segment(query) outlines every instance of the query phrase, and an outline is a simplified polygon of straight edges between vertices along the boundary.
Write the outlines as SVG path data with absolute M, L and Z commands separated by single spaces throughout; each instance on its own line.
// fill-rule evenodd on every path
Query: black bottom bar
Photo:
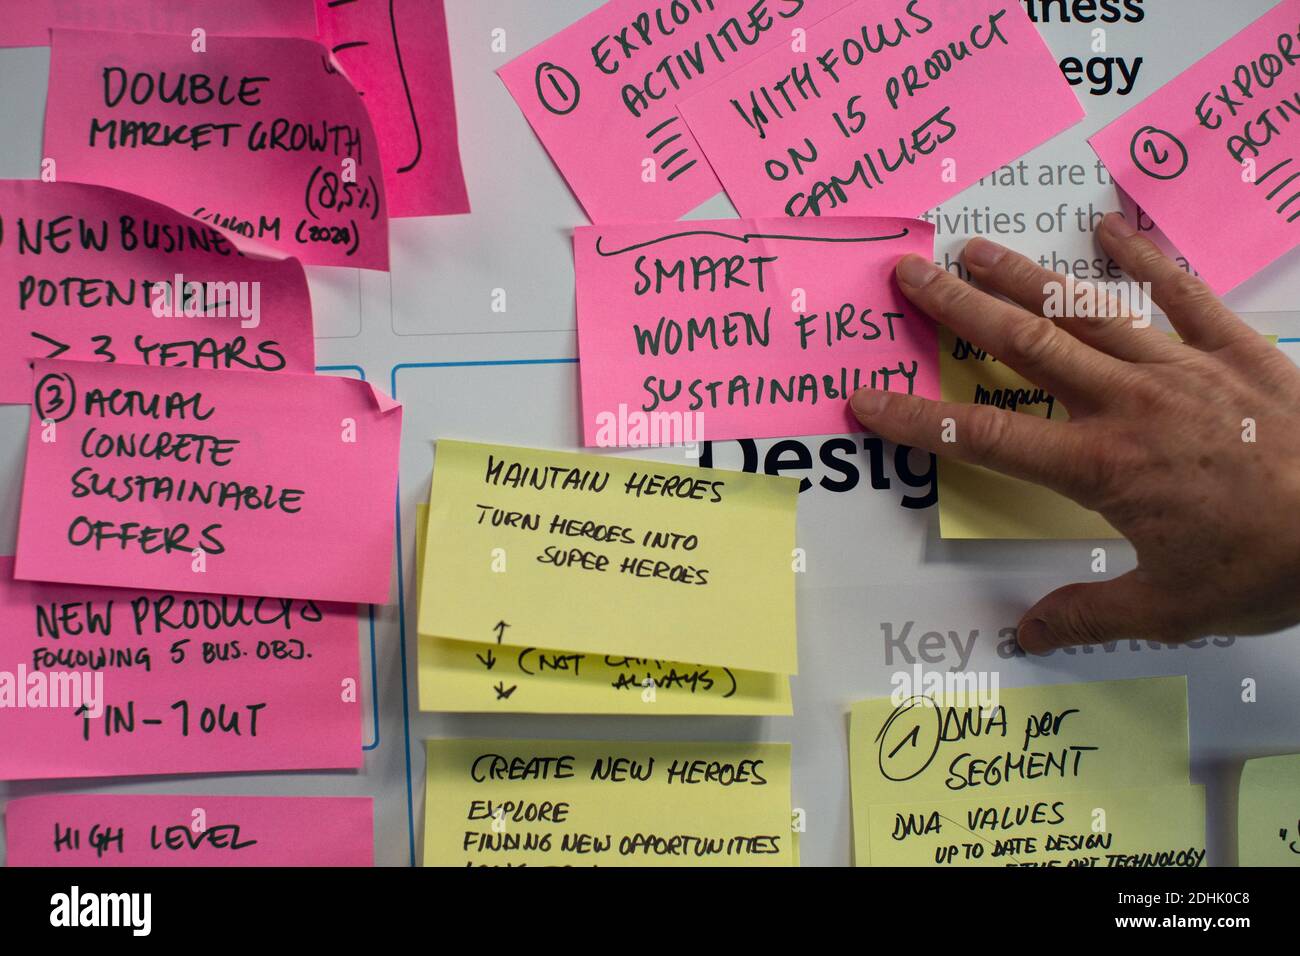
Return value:
M 257 939 L 339 944 L 347 940 L 464 943 L 466 934 L 487 941 L 525 934 L 559 943 L 606 938 L 599 923 L 649 943 L 671 926 L 670 938 L 770 939 L 770 931 L 801 923 L 804 933 L 864 929 L 868 941 L 878 933 L 915 932 L 917 940 L 964 937 L 971 943 L 994 940 L 1189 932 L 1227 941 L 1232 934 L 1257 929 L 1286 930 L 1295 921 L 1294 876 L 1287 870 L 1028 870 L 861 870 L 613 872 L 568 871 L 311 870 L 301 869 L 45 870 L 0 870 L 0 925 L 24 938 L 29 933 L 132 941 L 132 937 L 211 944 Z M 87 921 L 117 925 L 85 927 Z

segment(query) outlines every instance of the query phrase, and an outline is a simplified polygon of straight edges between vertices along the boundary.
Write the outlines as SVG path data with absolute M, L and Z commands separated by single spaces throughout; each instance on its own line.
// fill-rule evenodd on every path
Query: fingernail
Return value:
M 1123 214 L 1117 212 L 1106 215 L 1102 224 L 1104 229 L 1112 236 L 1119 239 L 1127 239 L 1137 234 L 1137 230 L 1131 225 Z
M 917 255 L 908 255 L 899 262 L 896 270 L 900 283 L 916 289 L 921 288 L 938 276 L 941 270 L 934 262 Z
M 990 269 L 997 265 L 1008 251 L 1005 246 L 979 237 L 971 239 L 966 245 L 963 254 L 968 264 L 984 269 Z
M 1030 654 L 1044 654 L 1053 648 L 1048 627 L 1044 621 L 1036 619 L 1022 621 L 1017 631 L 1017 641 L 1022 650 Z
M 860 418 L 874 418 L 884 411 L 890 399 L 889 394 L 884 391 L 867 388 L 858 390 L 851 398 L 850 405 L 854 413 Z

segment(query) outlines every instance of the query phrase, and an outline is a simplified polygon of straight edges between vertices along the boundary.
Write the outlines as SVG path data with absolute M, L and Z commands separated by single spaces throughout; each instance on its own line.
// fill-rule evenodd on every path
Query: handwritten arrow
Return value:
M 57 340 L 34 331 L 30 333 L 33 337 L 41 340 L 53 347 L 55 349 L 47 354 L 45 358 L 53 358 L 58 356 L 69 349 L 70 345 L 61 342 Z
M 488 670 L 492 669 L 496 663 L 496 659 L 492 651 L 489 649 L 485 658 L 483 654 L 477 654 L 475 655 L 485 666 Z
M 509 698 L 517 688 L 517 685 L 511 685 L 507 690 L 503 682 L 499 682 L 494 688 L 497 695 L 496 699 L 500 700 Z
M 496 641 L 499 645 L 502 641 L 505 630 L 512 625 L 510 625 L 502 620 L 497 623 L 494 627 L 494 631 L 496 632 Z

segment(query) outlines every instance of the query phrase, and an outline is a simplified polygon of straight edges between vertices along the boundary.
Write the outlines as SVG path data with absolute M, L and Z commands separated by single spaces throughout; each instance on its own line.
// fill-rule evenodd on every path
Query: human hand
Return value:
M 903 258 L 896 269 L 901 290 L 920 309 L 1057 397 L 1071 413 L 1069 422 L 1056 422 L 985 406 L 950 404 L 864 388 L 852 397 L 851 408 L 861 423 L 879 436 L 1042 484 L 1101 514 L 1135 545 L 1137 570 L 1105 582 L 1070 585 L 1047 595 L 1023 616 L 1018 633 L 1023 649 L 1042 654 L 1058 647 L 1138 638 L 1177 643 L 1214 633 L 1240 635 L 1273 632 L 1300 622 L 1300 369 L 1116 213 L 1105 218 L 1098 233 L 1103 249 L 1136 281 L 1150 284 L 1150 298 L 1168 316 L 1182 343 L 1155 328 L 1135 326 L 1131 316 L 1044 319 L 1042 307 L 1053 284 L 1068 280 L 995 243 L 975 238 L 965 247 L 964 262 L 980 285 L 1011 300 L 995 298 L 916 255 Z M 955 421 L 955 443 L 940 439 L 945 418 Z

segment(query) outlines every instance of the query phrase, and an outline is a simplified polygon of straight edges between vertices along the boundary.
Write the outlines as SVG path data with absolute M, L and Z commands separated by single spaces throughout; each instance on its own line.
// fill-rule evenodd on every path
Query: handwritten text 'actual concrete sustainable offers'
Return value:
M 640 657 L 790 674 L 797 670 L 794 607 L 795 509 L 799 483 L 793 479 L 618 458 L 441 440 L 437 444 L 431 489 L 427 549 L 420 591 L 419 634 L 457 640 Z
M 156 368 L 40 359 L 34 363 L 34 386 L 14 575 L 19 579 L 342 602 L 385 603 L 389 598 L 401 407 L 364 382 L 327 376 L 279 375 Z

